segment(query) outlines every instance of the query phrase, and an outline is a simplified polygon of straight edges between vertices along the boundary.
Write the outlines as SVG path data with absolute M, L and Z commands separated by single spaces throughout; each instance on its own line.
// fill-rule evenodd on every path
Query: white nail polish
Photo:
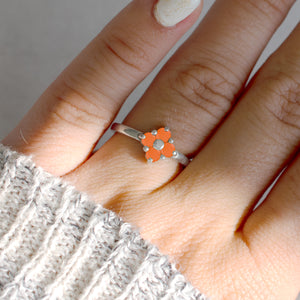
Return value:
M 202 0 L 159 0 L 154 9 L 154 13 L 155 17 L 160 24 L 166 27 L 174 26 L 175 25 L 190 15 L 200 4 Z

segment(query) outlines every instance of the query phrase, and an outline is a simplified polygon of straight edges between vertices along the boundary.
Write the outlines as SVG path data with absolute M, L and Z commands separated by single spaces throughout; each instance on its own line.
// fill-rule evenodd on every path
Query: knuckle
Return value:
M 234 99 L 234 91 L 236 90 L 236 86 L 229 80 L 230 76 L 226 77 L 223 76 L 218 72 L 206 65 L 202 64 L 192 64 L 177 72 L 175 79 L 170 81 L 170 87 L 180 99 L 188 102 L 188 105 L 194 106 L 207 113 L 213 117 L 218 119 L 224 115 L 230 107 Z
M 265 101 L 265 105 L 267 109 L 275 118 L 277 120 L 286 126 L 296 128 L 299 134 L 300 128 L 300 73 L 296 74 L 293 76 L 282 71 L 280 71 L 265 79 L 263 83 L 263 91 L 266 91 L 267 95 L 267 101 Z
M 67 80 L 63 79 L 60 83 L 60 87 L 57 89 L 54 88 L 54 91 L 51 96 L 55 98 L 55 103 L 52 109 L 52 116 L 56 119 L 58 119 L 69 126 L 79 128 L 85 130 L 89 130 L 93 127 L 99 127 L 100 123 L 100 117 L 98 113 L 98 107 L 86 96 L 81 92 L 71 83 Z
M 285 13 L 290 4 L 292 4 L 293 1 L 289 0 L 265 0 L 263 1 L 262 1 L 267 7 L 272 9 L 273 12 L 277 12 L 282 15 L 283 14 Z
M 268 0 L 260 1 L 252 0 L 248 2 L 253 6 L 265 16 L 265 17 L 270 18 L 270 16 L 278 15 L 280 16 L 284 15 L 289 7 L 292 3 L 294 1 L 290 0 Z
M 155 47 L 146 40 L 141 37 L 131 38 L 126 39 L 118 35 L 110 34 L 108 38 L 103 38 L 102 42 L 105 50 L 108 54 L 107 59 L 115 65 L 121 63 L 128 69 L 132 70 L 133 73 L 144 73 L 146 68 L 151 62 L 151 57 L 150 52 Z

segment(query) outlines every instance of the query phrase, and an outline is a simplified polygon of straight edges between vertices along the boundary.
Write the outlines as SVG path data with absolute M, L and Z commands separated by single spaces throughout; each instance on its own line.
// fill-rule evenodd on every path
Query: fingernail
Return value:
M 191 14 L 200 4 L 202 0 L 159 0 L 154 9 L 154 15 L 157 21 L 162 25 L 166 27 L 170 27 L 175 25 L 183 20 Z

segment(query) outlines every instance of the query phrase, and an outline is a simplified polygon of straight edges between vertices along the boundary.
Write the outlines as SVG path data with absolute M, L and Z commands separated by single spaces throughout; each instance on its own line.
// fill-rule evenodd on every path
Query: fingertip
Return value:
M 172 0 L 174 1 L 166 0 L 160 0 L 154 5 L 153 14 L 157 22 L 164 27 L 168 28 L 172 28 L 178 24 L 185 23 L 191 23 L 191 25 L 196 21 L 200 14 L 202 10 L 203 4 L 203 0 Z

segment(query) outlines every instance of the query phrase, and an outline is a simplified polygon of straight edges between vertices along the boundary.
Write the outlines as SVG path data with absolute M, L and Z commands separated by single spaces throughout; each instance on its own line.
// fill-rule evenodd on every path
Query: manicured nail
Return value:
M 175 25 L 190 15 L 200 4 L 202 0 L 159 0 L 154 9 L 154 15 L 158 22 L 162 25 L 166 27 L 174 26 Z

